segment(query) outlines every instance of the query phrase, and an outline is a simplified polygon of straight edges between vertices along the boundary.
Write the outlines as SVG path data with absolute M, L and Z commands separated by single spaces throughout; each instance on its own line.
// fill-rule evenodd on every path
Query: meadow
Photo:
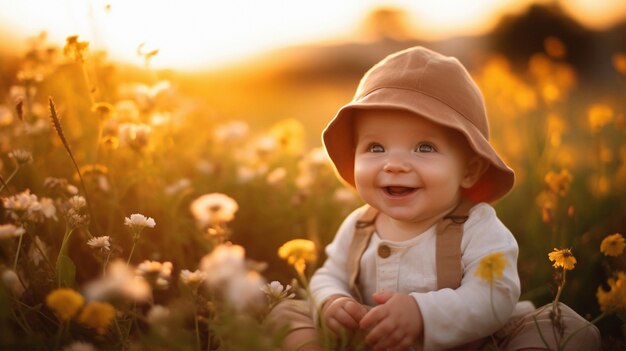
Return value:
M 130 350 L 275 350 L 282 336 L 268 334 L 262 322 L 269 309 L 279 300 L 305 294 L 308 277 L 324 260 L 324 249 L 347 213 L 361 204 L 355 193 L 338 181 L 319 141 L 319 130 L 341 104 L 348 101 L 357 82 L 345 78 L 328 87 L 318 86 L 291 91 L 279 101 L 262 87 L 252 86 L 231 92 L 218 77 L 192 89 L 171 72 L 150 70 L 150 60 L 157 52 L 143 53 L 146 67 L 134 70 L 108 61 L 106 53 L 90 51 L 88 43 L 71 36 L 64 47 L 51 46 L 43 37 L 33 39 L 31 48 L 24 56 L 5 62 L 0 90 L 0 165 L 2 209 L 0 216 L 0 349 L 75 350 L 117 349 Z M 626 88 L 626 52 L 615 52 L 611 58 L 612 81 L 603 87 L 580 86 L 576 70 L 564 60 L 567 47 L 552 36 L 520 71 L 501 55 L 488 55 L 470 70 L 486 97 L 493 143 L 517 174 L 515 189 L 495 205 L 500 217 L 516 236 L 520 247 L 519 270 L 522 281 L 522 298 L 541 306 L 558 299 L 599 325 L 606 350 L 626 348 L 626 266 L 623 235 L 626 227 Z M 274 104 L 282 104 L 303 114 L 290 116 L 275 113 Z M 561 258 L 549 259 L 549 253 L 561 253 Z

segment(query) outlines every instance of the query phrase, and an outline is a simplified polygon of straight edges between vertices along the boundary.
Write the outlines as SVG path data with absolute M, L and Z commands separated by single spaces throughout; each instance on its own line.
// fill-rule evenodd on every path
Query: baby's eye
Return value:
M 417 146 L 415 150 L 416 152 L 425 153 L 430 153 L 435 151 L 434 145 L 426 143 L 422 143 Z
M 384 147 L 382 145 L 375 143 L 374 143 L 369 146 L 368 151 L 374 153 L 380 153 L 385 151 Z

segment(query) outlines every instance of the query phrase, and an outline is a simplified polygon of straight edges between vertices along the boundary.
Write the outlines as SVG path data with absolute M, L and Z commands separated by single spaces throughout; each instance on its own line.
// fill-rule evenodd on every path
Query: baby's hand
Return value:
M 413 297 L 406 294 L 389 292 L 380 292 L 373 295 L 374 301 L 379 305 L 372 309 L 361 319 L 360 328 L 364 330 L 369 330 L 365 339 L 368 344 L 375 350 L 406 350 L 416 341 L 423 331 L 423 322 L 419 306 Z
M 335 297 L 325 303 L 322 311 L 323 317 L 327 327 L 333 332 L 338 335 L 350 330 L 354 330 L 359 328 L 359 323 L 363 317 L 367 312 L 366 308 L 351 297 L 342 296 L 338 297 Z

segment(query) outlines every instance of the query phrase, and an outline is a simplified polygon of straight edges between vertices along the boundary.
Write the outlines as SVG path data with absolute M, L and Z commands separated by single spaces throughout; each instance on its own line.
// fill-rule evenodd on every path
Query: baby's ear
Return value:
M 478 155 L 474 154 L 470 158 L 468 162 L 467 162 L 465 175 L 461 183 L 461 187 L 466 189 L 470 188 L 476 184 L 476 183 L 482 176 L 489 166 L 489 161 Z

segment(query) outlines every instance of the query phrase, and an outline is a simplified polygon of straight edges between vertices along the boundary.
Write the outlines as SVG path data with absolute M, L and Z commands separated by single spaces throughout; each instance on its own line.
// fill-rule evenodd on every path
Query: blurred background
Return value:
M 330 241 L 343 217 L 361 202 L 335 179 L 329 167 L 311 172 L 320 145 L 320 132 L 339 107 L 349 102 L 364 72 L 388 54 L 417 44 L 458 58 L 468 69 L 483 91 L 491 126 L 491 140 L 518 175 L 514 191 L 495 205 L 503 222 L 512 230 L 520 245 L 519 267 L 524 297 L 540 305 L 553 299 L 555 291 L 554 272 L 546 255 L 555 247 L 571 247 L 579 262 L 569 277 L 562 300 L 586 317 L 599 315 L 596 292 L 617 271 L 625 269 L 624 259 L 602 257 L 599 250 L 600 241 L 609 234 L 626 232 L 626 1 L 616 0 L 590 0 L 360 1 L 356 0 L 282 1 L 78 1 L 0 0 L 0 99 L 5 114 L 14 114 L 17 95 L 31 97 L 31 125 L 47 118 L 45 111 L 49 95 L 57 101 L 68 138 L 81 165 L 104 164 L 117 192 L 109 192 L 96 182 L 92 184 L 100 229 L 116 236 L 122 253 L 127 251 L 131 240 L 123 236 L 120 217 L 139 211 L 156 219 L 158 224 L 150 242 L 137 249 L 138 257 L 173 261 L 176 267 L 193 269 L 205 251 L 188 210 L 190 201 L 206 192 L 223 192 L 237 200 L 240 209 L 231 225 L 233 242 L 243 245 L 249 257 L 267 263 L 266 279 L 288 282 L 295 273 L 275 252 L 284 241 L 300 237 L 315 241 L 320 249 Z M 42 132 L 48 141 L 36 132 L 7 133 L 10 123 L 2 122 L 0 149 L 3 154 L 18 146 L 33 150 L 36 165 L 15 181 L 15 190 L 40 189 L 44 176 L 74 176 L 52 130 Z M 132 120 L 149 124 L 154 129 L 148 144 L 125 154 L 109 139 L 100 146 L 102 133 L 90 107 L 97 101 L 115 105 L 120 122 L 130 100 L 135 105 Z M 600 321 L 606 346 L 623 347 L 622 322 L 613 315 Z M 89 46 L 81 61 L 63 59 L 68 35 Z M 82 265 L 76 273 L 85 280 L 98 264 L 75 243 L 74 250 Z M 244 131 L 229 131 L 244 138 L 230 141 L 221 126 L 240 121 Z M 279 136 L 271 148 L 263 145 L 265 135 Z M 251 150 L 255 160 L 240 155 Z M 5 156 L 3 174 L 10 172 Z M 304 168 L 310 178 L 303 180 Z

